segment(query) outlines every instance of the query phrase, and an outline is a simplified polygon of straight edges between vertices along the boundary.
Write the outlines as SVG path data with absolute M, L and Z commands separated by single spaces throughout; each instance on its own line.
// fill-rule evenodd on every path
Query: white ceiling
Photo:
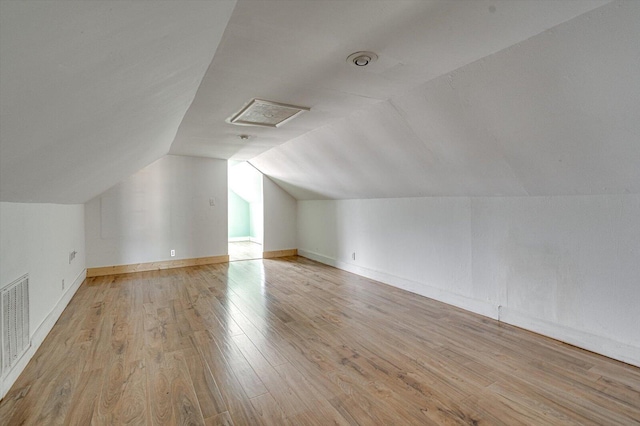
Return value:
M 208 2 L 0 2 L 0 201 L 84 202 L 167 153 L 248 160 L 299 199 L 387 197 L 438 195 L 541 195 L 639 192 L 640 188 L 639 75 L 640 2 L 574 1 L 316 1 L 241 0 Z M 224 121 L 253 97 L 307 106 L 313 109 L 278 129 L 234 126 Z M 381 57 L 371 68 L 359 69 L 346 64 L 346 56 L 357 50 L 373 50 Z M 244 132 L 252 136 L 247 142 L 236 137 Z
M 245 201 L 249 203 L 262 203 L 262 174 L 248 163 L 243 161 L 239 162 L 230 161 L 228 166 L 228 184 L 229 188 Z
M 261 1 L 239 0 L 221 42 L 194 101 L 181 124 L 170 152 L 176 154 L 248 160 L 278 145 L 349 115 L 530 37 L 604 3 L 600 1 L 564 1 L 556 2 L 524 1 L 443 1 L 439 0 L 329 1 Z M 300 116 L 278 129 L 237 126 L 224 122 L 248 101 L 257 98 L 311 107 L 311 111 Z M 346 57 L 359 50 L 371 50 L 379 54 L 379 60 L 365 70 L 346 64 Z M 247 142 L 238 138 L 241 133 L 253 136 Z
M 292 140 L 252 159 L 251 163 L 298 199 L 340 198 L 376 198 L 422 196 L 526 196 L 640 193 L 640 61 L 640 2 L 630 1 L 606 5 L 529 39 L 418 86 L 408 91 Z
M 69 203 L 84 202 L 167 153 L 180 123 L 216 50 L 236 1 L 131 2 L 31 1 L 4 1 L 0 2 L 0 200 Z

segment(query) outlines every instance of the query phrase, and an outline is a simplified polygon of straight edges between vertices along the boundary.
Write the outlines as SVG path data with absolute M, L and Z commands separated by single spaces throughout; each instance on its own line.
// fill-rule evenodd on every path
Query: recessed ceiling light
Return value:
M 348 56 L 347 61 L 350 64 L 357 67 L 365 67 L 370 64 L 376 61 L 379 57 L 374 52 L 364 51 L 360 51 L 352 54 Z
M 272 127 L 278 127 L 285 123 L 304 111 L 310 111 L 308 107 L 297 106 L 259 99 L 253 99 L 237 113 L 228 120 L 229 123 L 238 125 Z

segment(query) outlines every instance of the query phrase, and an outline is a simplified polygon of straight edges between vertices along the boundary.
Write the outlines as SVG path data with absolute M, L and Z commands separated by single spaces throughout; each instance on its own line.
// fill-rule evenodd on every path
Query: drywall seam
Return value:
M 87 269 L 83 269 L 76 278 L 73 283 L 63 294 L 56 304 L 31 336 L 31 346 L 22 357 L 11 371 L 3 378 L 0 389 L 0 400 L 4 397 L 13 385 L 37 351 L 77 291 L 86 278 Z
M 561 325 L 530 317 L 503 306 L 462 296 L 429 286 L 427 283 L 421 283 L 351 264 L 339 261 L 333 258 L 302 249 L 298 249 L 298 255 L 359 275 L 429 298 L 487 317 L 537 333 L 632 365 L 640 367 L 640 349 L 611 339 Z

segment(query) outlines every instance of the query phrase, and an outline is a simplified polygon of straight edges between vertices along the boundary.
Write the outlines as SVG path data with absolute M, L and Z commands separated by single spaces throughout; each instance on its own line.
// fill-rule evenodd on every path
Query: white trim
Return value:
M 399 288 L 445 303 L 540 334 L 632 365 L 640 367 L 640 348 L 627 344 L 555 323 L 527 316 L 523 314 L 493 303 L 470 298 L 453 293 L 418 282 L 344 262 L 310 251 L 298 249 L 298 255 Z
M 86 277 L 86 269 L 84 269 L 76 278 L 71 286 L 64 292 L 59 300 L 46 317 L 31 336 L 31 346 L 6 376 L 2 378 L 2 382 L 0 385 L 0 399 L 4 398 L 7 393 L 15 382 L 53 327 Z
M 257 237 L 246 236 L 244 237 L 230 237 L 228 238 L 228 242 L 239 242 L 248 241 L 256 243 L 262 245 L 262 239 Z
M 596 335 L 559 324 L 546 321 L 541 319 L 533 318 L 505 307 L 500 308 L 500 318 L 503 322 L 547 336 L 590 351 L 639 367 L 640 367 L 640 348 L 605 337 Z
M 430 298 L 494 319 L 498 319 L 498 305 L 487 301 L 483 301 L 456 294 L 445 290 L 427 285 L 423 283 L 403 278 L 383 272 L 366 268 L 349 263 L 339 261 L 320 254 L 301 249 L 298 249 L 298 255 L 350 272 L 426 297 Z

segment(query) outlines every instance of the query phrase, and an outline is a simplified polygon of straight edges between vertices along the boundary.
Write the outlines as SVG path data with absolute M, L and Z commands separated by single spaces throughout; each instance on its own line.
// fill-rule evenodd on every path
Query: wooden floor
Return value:
M 17 382 L 0 405 L 0 424 L 144 424 L 303 425 L 350 424 L 354 425 L 411 424 L 578 424 L 627 425 L 640 423 L 640 369 L 412 294 L 300 258 L 261 260 L 87 279 Z
M 229 261 L 233 261 L 239 260 L 260 259 L 263 257 L 263 250 L 262 245 L 254 242 L 248 241 L 240 241 L 236 242 L 228 242 Z

